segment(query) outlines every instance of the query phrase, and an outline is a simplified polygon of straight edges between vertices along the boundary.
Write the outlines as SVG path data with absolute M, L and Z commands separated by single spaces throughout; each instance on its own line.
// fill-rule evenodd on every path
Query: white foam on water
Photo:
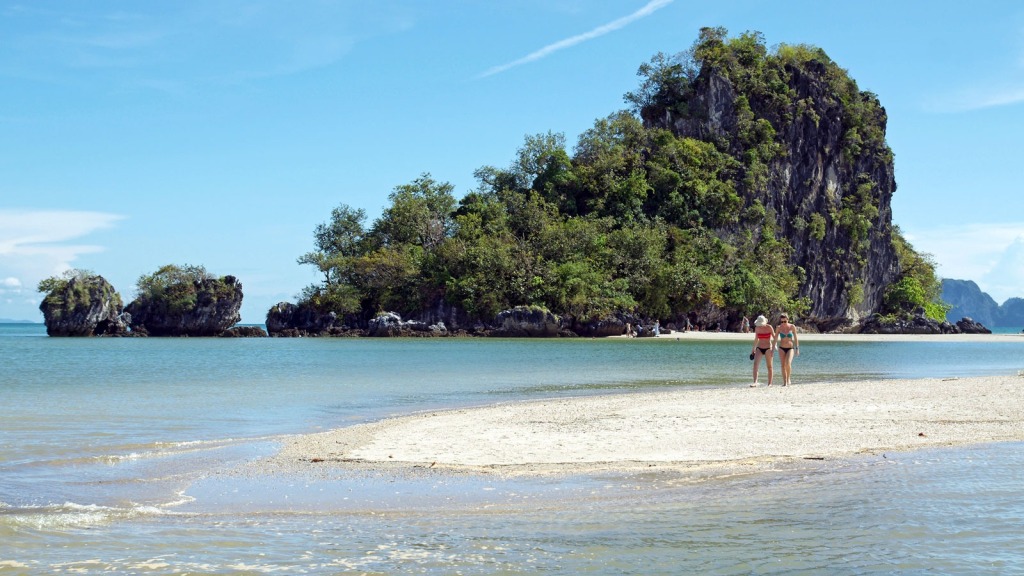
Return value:
M 76 530 L 109 525 L 113 523 L 148 516 L 157 516 L 170 513 L 156 506 L 131 504 L 121 507 L 66 502 L 59 505 L 28 506 L 17 508 L 5 505 L 0 516 L 0 523 L 11 527 L 29 529 L 40 531 L 55 531 Z

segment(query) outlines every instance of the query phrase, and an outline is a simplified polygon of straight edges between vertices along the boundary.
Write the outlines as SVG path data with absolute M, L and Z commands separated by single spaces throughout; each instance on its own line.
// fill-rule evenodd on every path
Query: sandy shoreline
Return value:
M 602 472 L 671 471 L 699 476 L 758 471 L 802 460 L 828 460 L 860 455 L 938 447 L 1024 440 L 1024 377 L 1014 376 L 798 384 L 788 387 L 688 389 L 519 402 L 485 407 L 423 413 L 320 433 L 286 438 L 279 454 L 256 463 L 257 473 L 327 473 L 340 470 L 410 471 L 427 469 L 444 473 L 480 473 L 510 476 L 552 474 L 589 474 Z

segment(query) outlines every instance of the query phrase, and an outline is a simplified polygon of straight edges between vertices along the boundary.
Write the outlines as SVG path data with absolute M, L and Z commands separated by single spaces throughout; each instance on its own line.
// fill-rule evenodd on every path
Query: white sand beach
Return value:
M 279 454 L 260 463 L 263 472 L 325 471 L 338 467 L 397 470 L 419 468 L 458 473 L 521 475 L 669 470 L 698 475 L 715 475 L 764 469 L 806 459 L 827 460 L 858 455 L 1024 439 L 1024 376 L 1007 376 L 798 384 L 788 386 L 693 389 L 543 400 L 411 415 L 322 433 L 287 438 Z

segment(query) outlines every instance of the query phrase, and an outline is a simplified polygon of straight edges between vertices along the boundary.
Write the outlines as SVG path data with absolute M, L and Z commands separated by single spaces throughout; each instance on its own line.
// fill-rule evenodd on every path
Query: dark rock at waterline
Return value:
M 969 318 L 965 318 L 954 324 L 945 321 L 941 322 L 928 318 L 920 310 L 917 314 L 907 317 L 895 317 L 873 314 L 862 322 L 859 332 L 863 334 L 949 334 L 972 333 L 992 333 L 989 329 Z
M 969 317 L 963 317 L 962 319 L 956 322 L 956 326 L 961 333 L 970 334 L 991 334 L 991 330 L 985 327 L 985 326 Z
M 245 338 L 250 337 L 268 337 L 268 333 L 264 329 L 257 326 L 236 326 L 222 332 L 219 336 L 222 337 L 241 337 Z
M 440 321 L 434 324 L 428 324 L 424 322 L 415 320 L 403 321 L 400 315 L 394 312 L 386 312 L 378 315 L 369 321 L 367 331 L 367 336 L 376 337 L 419 336 L 448 336 L 448 330 L 444 323 Z
M 621 336 L 632 330 L 641 323 L 640 319 L 630 314 L 622 313 L 616 313 L 601 318 L 584 321 L 576 321 L 572 322 L 572 331 L 581 336 L 592 337 L 602 337 Z
M 495 326 L 491 332 L 493 336 L 520 337 L 524 336 L 531 337 L 554 337 L 559 335 L 562 330 L 559 318 L 547 310 L 535 307 L 520 306 L 512 309 L 499 312 L 494 321 Z
M 286 302 L 281 302 L 271 307 L 267 314 L 266 321 L 267 332 L 270 336 L 289 337 L 335 335 L 344 335 L 350 332 L 354 327 L 348 324 L 334 312 L 322 312 L 306 304 L 297 304 Z
M 876 313 L 863 320 L 860 329 L 860 333 L 865 334 L 937 334 L 941 333 L 938 322 L 922 316 L 915 316 L 904 318 L 889 318 Z

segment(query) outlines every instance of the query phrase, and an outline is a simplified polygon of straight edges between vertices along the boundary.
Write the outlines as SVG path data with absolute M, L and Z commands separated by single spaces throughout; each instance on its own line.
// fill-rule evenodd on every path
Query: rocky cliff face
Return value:
M 525 306 L 522 306 L 500 312 L 495 319 L 496 327 L 494 331 L 495 335 L 511 337 L 525 336 L 538 337 L 551 337 L 558 336 L 561 328 L 560 319 L 547 310 Z
M 871 93 L 838 94 L 831 67 L 815 61 L 784 65 L 783 77 L 787 83 L 787 101 L 780 105 L 779 98 L 756 92 L 744 93 L 724 74 L 712 69 L 703 71 L 696 79 L 684 106 L 653 106 L 641 111 L 646 125 L 671 129 L 676 135 L 725 144 L 735 158 L 744 158 L 752 149 L 741 129 L 752 112 L 754 121 L 767 120 L 773 128 L 777 151 L 767 163 L 767 176 L 753 185 L 741 184 L 740 189 L 746 208 L 760 202 L 765 208 L 765 222 L 773 222 L 776 236 L 788 240 L 794 251 L 790 262 L 805 272 L 799 295 L 810 300 L 809 314 L 801 320 L 829 331 L 857 322 L 880 307 L 885 289 L 899 274 L 899 264 L 892 240 L 891 198 L 896 188 L 892 155 L 884 141 L 885 112 Z M 721 232 L 736 233 L 748 223 Z M 850 113 L 855 106 L 859 117 Z
M 128 326 L 122 308 L 121 298 L 112 285 L 100 276 L 92 275 L 72 278 L 46 296 L 40 306 L 49 336 L 97 336 L 108 335 L 119 336 L 128 334 Z
M 287 336 L 292 337 L 303 336 L 342 335 L 354 328 L 347 324 L 333 312 L 321 312 L 306 304 L 297 304 L 286 302 L 281 302 L 271 307 L 267 314 L 266 321 L 267 332 L 272 336 Z
M 214 278 L 195 281 L 191 289 L 194 294 L 191 305 L 181 308 L 169 304 L 166 299 L 141 297 L 128 305 L 124 310 L 131 315 L 132 331 L 153 336 L 217 336 L 232 327 L 240 321 L 240 309 L 243 299 L 242 284 L 234 276 L 226 276 L 218 279 Z

